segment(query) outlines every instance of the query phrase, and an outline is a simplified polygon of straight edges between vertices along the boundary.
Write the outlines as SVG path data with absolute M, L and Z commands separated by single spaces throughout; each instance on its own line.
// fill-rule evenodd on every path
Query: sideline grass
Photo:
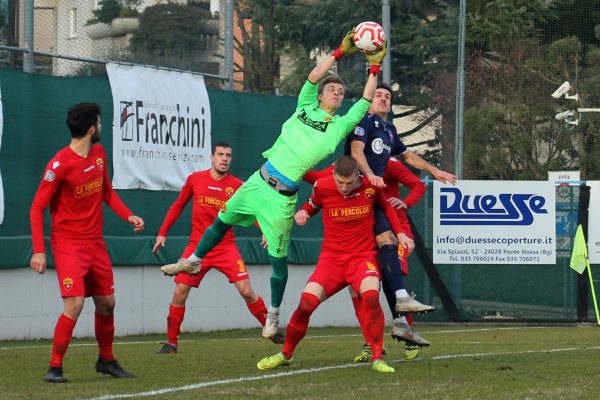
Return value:
M 386 339 L 388 349 L 387 362 L 398 370 L 393 374 L 378 374 L 370 370 L 370 365 L 353 365 L 352 360 L 360 351 L 362 341 L 356 328 L 333 328 L 309 329 L 308 335 L 298 347 L 293 365 L 265 373 L 255 369 L 256 362 L 261 358 L 279 351 L 280 347 L 260 338 L 259 329 L 189 334 L 183 334 L 179 354 L 171 355 L 154 354 L 164 336 L 153 335 L 118 338 L 115 353 L 121 364 L 139 377 L 131 380 L 118 380 L 95 373 L 93 368 L 97 352 L 93 339 L 75 339 L 65 358 L 65 376 L 71 381 L 66 384 L 49 384 L 42 381 L 49 358 L 51 341 L 22 341 L 0 342 L 0 399 L 90 399 L 94 398 L 201 399 L 353 399 L 357 398 L 408 399 L 589 399 L 598 397 L 596 379 L 600 372 L 600 329 L 590 326 L 538 327 L 499 325 L 455 325 L 430 327 L 420 325 L 419 332 L 432 342 L 432 346 L 423 349 L 417 361 L 405 362 L 402 358 L 402 346 Z

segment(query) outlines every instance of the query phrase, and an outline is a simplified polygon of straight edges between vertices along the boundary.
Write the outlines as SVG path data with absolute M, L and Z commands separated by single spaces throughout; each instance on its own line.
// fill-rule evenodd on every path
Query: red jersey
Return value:
M 242 184 L 241 180 L 228 173 L 221 179 L 215 180 L 210 173 L 210 170 L 195 172 L 189 175 L 177 199 L 169 209 L 162 225 L 159 230 L 158 235 L 165 236 L 180 215 L 188 201 L 193 197 L 192 216 L 192 231 L 190 237 L 190 241 L 199 241 L 207 228 L 214 222 L 219 211 L 225 203 Z M 217 247 L 235 244 L 233 230 L 230 229 L 224 237 Z
M 386 185 L 383 191 L 386 198 L 395 197 L 399 197 L 399 192 L 398 188 L 399 184 L 406 186 L 410 191 L 408 195 L 403 200 L 409 209 L 413 206 L 422 198 L 426 191 L 426 187 L 420 179 L 415 175 L 401 162 L 391 157 L 387 164 L 383 178 Z
M 47 164 L 46 171 L 35 195 L 30 211 L 30 219 L 34 254 L 45 252 L 43 225 L 43 211 L 50 204 L 51 224 L 51 233 L 53 240 L 86 241 L 102 239 L 103 219 L 103 201 L 121 217 L 125 220 L 134 214 L 124 204 L 113 189 L 107 171 L 106 152 L 100 144 L 94 144 L 86 157 L 79 156 L 68 146 L 60 150 Z
M 322 216 L 324 228 L 324 239 L 322 245 L 322 252 L 329 252 L 346 254 L 373 251 L 377 249 L 373 231 L 374 221 L 374 203 L 383 209 L 395 233 L 402 232 L 398 218 L 392 206 L 386 201 L 381 190 L 371 185 L 366 178 L 361 177 L 361 185 L 347 196 L 343 196 L 337 188 L 333 175 L 329 175 L 320 179 L 315 183 L 311 197 L 301 208 L 306 211 L 312 216 L 316 214 L 319 209 L 323 210 Z
M 426 188 L 419 178 L 415 175 L 401 162 L 394 158 L 389 158 L 383 178 L 386 187 L 382 189 L 386 199 L 392 197 L 399 197 L 399 184 L 406 186 L 410 191 L 408 195 L 402 200 L 409 208 L 415 205 L 425 194 Z M 319 178 L 332 175 L 334 166 L 332 166 L 320 171 L 311 170 L 302 178 L 306 181 L 312 184 Z M 401 224 L 403 230 L 411 239 L 413 237 L 410 225 L 405 208 L 395 209 Z

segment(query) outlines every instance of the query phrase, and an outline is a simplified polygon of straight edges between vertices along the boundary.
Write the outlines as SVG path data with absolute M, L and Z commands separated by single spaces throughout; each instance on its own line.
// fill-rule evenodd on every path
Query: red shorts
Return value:
M 201 271 L 197 274 L 193 275 L 185 273 L 180 273 L 175 276 L 174 282 L 183 284 L 197 288 L 207 272 L 214 268 L 228 277 L 230 283 L 249 279 L 249 275 L 244 262 L 235 244 L 223 247 L 219 246 L 209 252 L 201 261 Z M 198 242 L 189 242 L 183 252 L 180 258 L 187 258 L 194 252 L 197 246 Z
M 363 279 L 374 276 L 381 280 L 379 265 L 377 259 L 377 251 L 341 255 L 332 253 L 321 253 L 315 270 L 307 281 L 317 283 L 323 287 L 328 299 L 347 286 L 350 285 L 356 293 L 360 293 L 360 285 Z
M 407 260 L 408 256 L 406 255 L 407 251 L 407 249 L 401 245 L 399 243 L 398 245 L 398 255 L 403 275 L 408 275 L 408 262 Z
M 112 266 L 104 241 L 86 242 L 67 242 L 59 239 L 59 244 L 51 240 L 51 248 L 55 263 L 57 276 L 62 297 L 88 297 L 92 295 L 110 295 L 114 293 L 114 284 Z

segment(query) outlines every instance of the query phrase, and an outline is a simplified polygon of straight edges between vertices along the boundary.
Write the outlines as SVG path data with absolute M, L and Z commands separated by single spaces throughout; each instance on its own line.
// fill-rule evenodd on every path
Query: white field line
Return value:
M 545 329 L 548 327 L 497 327 L 495 328 L 484 328 L 462 329 L 438 331 L 419 331 L 420 334 L 441 334 L 454 333 L 477 332 L 512 330 L 537 329 Z M 181 339 L 180 342 L 189 342 L 204 341 L 208 342 L 215 341 L 221 342 L 226 341 L 243 341 L 266 340 L 261 337 L 252 337 L 250 338 L 236 338 L 214 339 Z M 7 351 L 21 349 L 52 348 L 51 344 L 45 345 L 19 346 L 0 346 L 0 351 Z M 337 337 L 358 337 L 363 335 L 357 333 L 357 334 L 323 335 L 306 336 L 304 340 L 309 339 L 313 339 Z M 150 340 L 148 341 L 128 341 L 114 342 L 113 345 L 141 345 L 146 344 L 157 343 L 160 341 L 154 340 Z M 69 345 L 70 348 L 75 347 L 98 346 L 94 341 L 90 343 L 73 343 Z
M 275 379 L 283 377 L 315 373 L 330 370 L 363 367 L 369 366 L 371 364 L 360 364 L 352 363 L 316 368 L 303 369 L 256 376 L 244 376 L 237 378 L 210 381 L 181 386 L 154 390 L 134 393 L 115 394 L 85 399 L 86 400 L 107 400 L 144 397 L 161 395 L 170 393 L 194 390 L 210 386 L 225 385 L 246 382 Z M 586 348 L 579 348 L 575 347 L 551 349 L 503 352 L 470 353 L 430 357 L 432 361 L 471 357 L 478 357 L 504 355 L 563 352 L 567 351 L 586 350 L 600 350 L 600 346 Z M 403 359 L 397 360 L 388 360 L 388 363 L 407 362 Z

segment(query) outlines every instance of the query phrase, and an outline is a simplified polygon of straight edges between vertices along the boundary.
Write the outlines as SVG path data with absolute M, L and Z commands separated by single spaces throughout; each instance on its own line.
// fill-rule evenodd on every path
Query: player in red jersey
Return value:
M 425 185 L 401 162 L 393 158 L 389 158 L 383 178 L 386 187 L 381 190 L 388 201 L 395 209 L 403 231 L 409 238 L 414 239 L 407 215 L 406 210 L 416 204 L 422 197 L 426 190 Z M 405 359 L 413 359 L 417 356 L 420 346 L 427 346 L 431 344 L 414 331 L 412 313 L 408 313 L 403 316 L 395 310 L 396 299 L 394 295 L 388 296 L 394 291 L 384 291 L 390 309 L 394 318 L 392 336 L 396 341 L 405 341 Z M 311 170 L 304 176 L 304 180 L 312 184 L 318 179 L 333 174 L 333 165 L 321 171 Z M 408 275 L 407 253 L 403 245 L 398 245 L 398 255 L 403 274 Z M 360 355 L 354 361 L 367 362 L 371 360 L 371 350 L 369 346 L 365 345 Z M 408 195 L 402 200 L 399 196 L 399 187 L 400 183 L 409 189 Z M 387 285 L 385 278 L 381 280 L 383 286 Z M 355 307 L 357 312 L 360 311 Z
M 99 143 L 101 127 L 100 107 L 93 103 L 79 103 L 69 109 L 66 121 L 72 136 L 70 145 L 59 151 L 49 162 L 33 201 L 30 212 L 33 252 L 30 264 L 31 268 L 41 274 L 45 272 L 47 266 L 43 228 L 43 210 L 50 205 L 51 229 L 50 243 L 64 307 L 55 327 L 50 364 L 45 380 L 49 382 L 66 382 L 62 367 L 63 359 L 71 340 L 74 327 L 84 305 L 85 297 L 92 297 L 95 305 L 95 334 L 99 349 L 99 356 L 95 366 L 97 372 L 111 375 L 116 378 L 130 378 L 135 376 L 120 366 L 113 355 L 114 325 L 113 313 L 115 304 L 112 266 L 103 239 L 103 201 L 122 218 L 132 225 L 134 232 L 143 232 L 144 222 L 127 208 L 113 189 L 108 174 L 105 150 Z
M 229 173 L 232 156 L 231 146 L 223 141 L 213 145 L 211 155 L 211 169 L 190 174 L 177 199 L 169 209 L 157 236 L 153 251 L 157 252 L 159 248 L 165 246 L 167 233 L 180 215 L 187 203 L 193 198 L 192 215 L 192 230 L 188 243 L 180 258 L 186 258 L 193 253 L 204 232 L 214 221 L 219 211 L 243 182 Z M 233 231 L 230 229 L 225 235 L 222 241 L 203 258 L 203 266 L 199 273 L 193 275 L 183 272 L 176 275 L 174 280 L 176 284 L 167 319 L 167 341 L 157 353 L 177 353 L 178 339 L 185 312 L 185 304 L 192 287 L 198 288 L 206 273 L 213 268 L 223 273 L 235 285 L 251 313 L 259 322 L 261 326 L 265 325 L 267 310 L 262 298 L 255 293 L 250 284 L 248 271 L 235 243 Z M 279 344 L 283 342 L 283 335 L 277 334 L 270 339 Z
M 357 163 L 352 157 L 343 156 L 336 162 L 333 175 L 324 177 L 316 182 L 311 197 L 295 215 L 296 224 L 302 226 L 321 209 L 324 228 L 324 237 L 321 253 L 314 272 L 308 280 L 301 297 L 299 306 L 293 314 L 287 327 L 285 340 L 282 352 L 259 361 L 257 367 L 263 371 L 291 363 L 296 346 L 306 333 L 311 315 L 321 303 L 347 286 L 360 296 L 356 297 L 360 308 L 359 321 L 363 334 L 373 350 L 373 370 L 380 372 L 395 372 L 383 360 L 382 348 L 383 344 L 384 316 L 379 301 L 380 273 L 377 260 L 377 247 L 373 231 L 374 217 L 374 204 L 380 206 L 384 211 L 398 237 L 399 242 L 405 246 L 410 253 L 414 247 L 414 242 L 401 232 L 400 224 L 393 208 L 385 199 L 381 190 L 372 186 L 366 178 L 359 176 Z M 349 250 L 348 243 L 353 244 Z

